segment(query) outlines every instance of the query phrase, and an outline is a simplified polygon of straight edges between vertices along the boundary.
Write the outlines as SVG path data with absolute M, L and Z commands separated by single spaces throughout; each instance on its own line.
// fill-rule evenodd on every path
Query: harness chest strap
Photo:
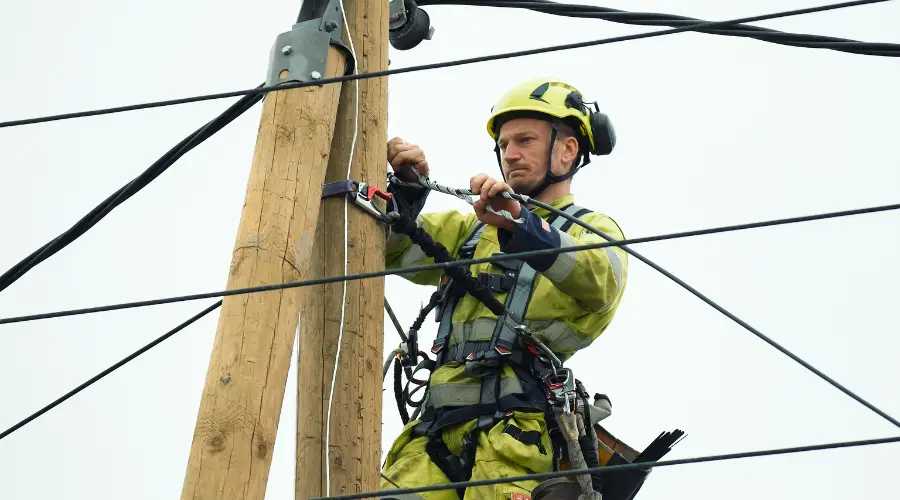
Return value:
M 491 339 L 486 341 L 467 341 L 447 347 L 452 333 L 452 315 L 461 295 L 450 290 L 439 317 L 440 324 L 432 349 L 436 359 L 431 367 L 432 373 L 446 363 L 452 361 L 466 363 L 467 369 L 478 367 L 481 363 L 467 359 L 472 353 L 497 352 L 488 350 L 499 342 L 510 346 L 510 353 L 501 360 L 511 362 L 517 378 L 501 384 L 499 364 L 469 373 L 481 379 L 481 390 L 456 394 L 451 405 L 457 408 L 442 408 L 449 402 L 433 394 L 434 388 L 429 387 L 420 406 L 422 422 L 417 427 L 416 434 L 424 434 L 429 429 L 440 428 L 474 418 L 492 419 L 503 413 L 506 401 L 520 407 L 525 401 L 515 396 L 523 391 L 518 379 L 528 372 L 534 378 L 531 353 L 515 346 L 515 331 L 505 328 L 513 337 L 502 339 L 503 330 L 495 328 Z M 505 307 L 518 318 L 524 318 L 535 281 L 536 272 L 530 265 L 522 264 L 516 273 L 512 291 L 507 297 Z M 463 259 L 472 258 L 485 225 L 476 223 L 461 247 L 459 258 Z M 553 227 L 565 233 L 573 224 L 562 216 L 551 220 Z M 562 211 L 573 216 L 580 216 L 591 211 L 575 205 L 569 205 Z M 454 286 L 451 280 L 442 286 Z M 499 353 L 495 361 L 501 361 Z
M 449 361 L 471 361 L 488 357 L 492 351 L 499 356 L 509 356 L 513 354 L 517 334 L 504 321 L 498 321 L 490 340 L 485 342 L 468 342 L 454 345 L 451 349 L 447 350 L 452 330 L 452 315 L 459 299 L 459 295 L 450 293 L 447 301 L 438 311 L 440 324 L 431 350 L 436 356 L 435 369 Z M 508 266 L 508 275 L 512 275 L 513 283 L 505 303 L 506 311 L 514 318 L 524 320 L 533 291 L 537 271 L 525 262 L 516 267 Z M 461 247 L 459 255 L 459 259 L 471 259 L 485 227 L 482 223 L 477 223 Z M 573 223 L 566 218 L 553 216 L 551 220 L 551 225 L 562 232 L 567 232 Z M 573 204 L 564 208 L 563 212 L 578 218 L 591 211 L 587 209 Z M 444 286 L 452 286 L 451 282 Z

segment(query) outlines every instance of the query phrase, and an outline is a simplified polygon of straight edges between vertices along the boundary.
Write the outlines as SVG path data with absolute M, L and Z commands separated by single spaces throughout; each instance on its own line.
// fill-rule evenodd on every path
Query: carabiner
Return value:
M 391 193 L 386 193 L 375 187 L 371 186 L 364 182 L 357 182 L 356 192 L 353 200 L 357 205 L 379 220 L 385 223 L 391 223 L 391 219 L 388 217 L 386 212 L 380 210 L 373 202 L 373 198 L 376 196 L 385 200 L 392 200 L 393 196 Z

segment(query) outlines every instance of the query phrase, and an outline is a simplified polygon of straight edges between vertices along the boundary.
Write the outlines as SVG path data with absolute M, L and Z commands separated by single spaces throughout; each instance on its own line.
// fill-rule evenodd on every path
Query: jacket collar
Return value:
M 564 207 L 574 203 L 574 194 L 570 193 L 559 198 L 549 203 L 548 204 L 554 208 L 561 210 Z M 530 209 L 532 212 L 542 218 L 547 218 L 552 214 L 545 209 L 538 207 L 534 207 Z

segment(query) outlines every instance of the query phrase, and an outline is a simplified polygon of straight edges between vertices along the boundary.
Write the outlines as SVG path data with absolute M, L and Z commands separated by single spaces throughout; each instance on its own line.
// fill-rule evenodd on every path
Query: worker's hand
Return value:
M 496 211 L 507 210 L 515 219 L 521 215 L 521 206 L 519 202 L 502 197 L 501 193 L 505 192 L 514 193 L 513 189 L 506 183 L 492 178 L 486 174 L 482 173 L 470 178 L 470 190 L 480 198 L 473 203 L 477 218 L 483 223 L 513 232 L 516 228 L 516 224 L 499 215 L 487 211 L 488 205 Z
M 412 181 L 417 180 L 412 172 L 408 171 L 407 166 L 414 166 L 419 171 L 421 175 L 427 178 L 429 175 L 429 167 L 422 149 L 417 145 L 408 143 L 403 139 L 398 136 L 388 141 L 387 146 L 387 159 L 393 171 L 402 179 Z

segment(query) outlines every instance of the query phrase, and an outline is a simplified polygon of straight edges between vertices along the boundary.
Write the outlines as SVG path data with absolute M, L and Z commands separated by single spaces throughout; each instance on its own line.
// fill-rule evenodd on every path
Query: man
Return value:
M 427 400 L 420 418 L 406 425 L 386 456 L 381 489 L 401 488 L 553 471 L 559 456 L 557 443 L 551 441 L 550 432 L 555 427 L 540 380 L 540 365 L 517 338 L 512 355 L 494 348 L 509 332 L 485 306 L 469 294 L 457 293 L 445 308 L 434 349 L 438 363 L 431 375 Z M 571 209 L 575 199 L 570 191 L 573 174 L 588 161 L 588 154 L 609 154 L 615 142 L 614 131 L 605 116 L 588 108 L 576 88 L 556 80 L 538 78 L 513 88 L 496 103 L 486 126 L 495 142 L 502 180 L 481 172 L 470 179 L 470 189 L 480 197 L 474 204 L 474 214 L 464 215 L 455 211 L 419 214 L 427 192 L 392 186 L 395 198 L 430 236 L 458 258 L 470 254 L 479 259 L 499 252 L 510 253 L 597 243 L 605 239 L 540 208 L 525 207 L 500 195 L 505 191 L 525 194 L 561 210 L 569 207 L 579 218 L 617 240 L 625 237 L 612 219 L 598 212 Z M 506 308 L 521 308 L 525 325 L 563 361 L 592 343 L 610 324 L 623 293 L 627 276 L 627 254 L 616 246 L 529 258 L 517 269 L 514 261 L 473 265 L 470 272 L 489 285 Z M 537 481 L 522 482 L 394 497 L 400 499 L 451 500 L 528 499 Z M 388 142 L 388 160 L 397 176 L 411 181 L 410 164 L 427 178 L 430 166 L 421 148 L 396 137 Z M 387 267 L 398 268 L 433 262 L 403 234 L 392 234 L 386 248 Z M 442 283 L 440 270 L 403 275 L 413 283 L 435 285 Z M 497 212 L 505 210 L 522 223 L 513 222 L 487 210 L 489 205 Z M 474 252 L 464 252 L 475 240 Z

